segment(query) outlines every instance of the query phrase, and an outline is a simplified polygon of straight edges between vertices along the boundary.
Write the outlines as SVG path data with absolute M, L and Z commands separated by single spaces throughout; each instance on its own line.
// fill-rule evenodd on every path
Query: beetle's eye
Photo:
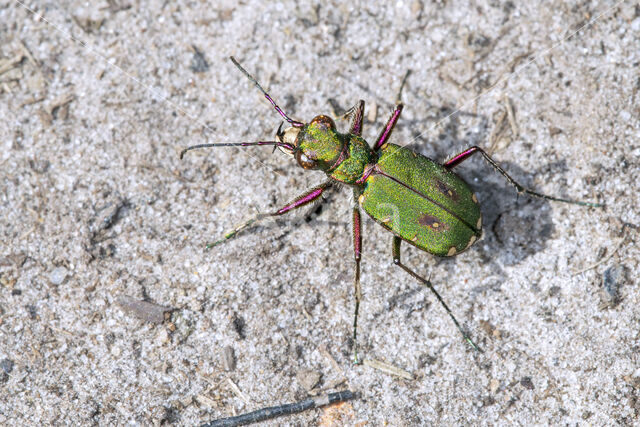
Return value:
M 312 169 L 316 168 L 318 162 L 314 159 L 309 158 L 308 156 L 301 151 L 297 151 L 295 156 L 297 161 L 299 165 L 305 169 Z
M 310 124 L 315 124 L 317 125 L 325 128 L 334 130 L 336 127 L 334 122 L 333 119 L 325 115 L 319 115 L 312 119 L 312 120 Z

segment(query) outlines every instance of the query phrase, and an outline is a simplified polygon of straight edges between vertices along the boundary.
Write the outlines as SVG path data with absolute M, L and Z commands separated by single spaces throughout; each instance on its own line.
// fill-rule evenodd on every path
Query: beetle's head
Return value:
M 209 143 L 193 145 L 183 150 L 180 154 L 181 159 L 187 151 L 195 149 L 213 147 L 225 147 L 272 146 L 280 148 L 284 153 L 294 156 L 299 165 L 306 169 L 318 169 L 329 173 L 341 164 L 346 140 L 344 136 L 335 131 L 335 123 L 330 117 L 323 115 L 316 116 L 311 122 L 307 124 L 291 119 L 275 102 L 271 97 L 260 85 L 255 78 L 244 69 L 234 58 L 230 57 L 235 66 L 259 89 L 275 109 L 291 126 L 282 130 L 282 123 L 276 133 L 276 141 L 270 141 Z
M 343 149 L 344 143 L 343 139 L 336 129 L 334 121 L 330 117 L 323 115 L 318 115 L 311 122 L 301 127 L 294 126 L 288 127 L 283 130 L 281 125 L 276 134 L 276 139 L 281 143 L 294 147 L 293 150 L 283 146 L 278 147 L 287 154 L 294 156 L 298 164 L 305 169 L 316 169 L 327 171 L 334 169 Z

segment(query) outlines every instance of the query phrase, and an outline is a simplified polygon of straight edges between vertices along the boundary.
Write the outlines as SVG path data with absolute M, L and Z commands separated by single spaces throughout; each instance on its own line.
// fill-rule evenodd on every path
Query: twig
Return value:
M 227 382 L 228 382 L 233 392 L 241 398 L 246 404 L 250 404 L 249 400 L 248 399 L 235 383 L 229 378 L 227 378 Z
M 618 250 L 624 242 L 626 240 L 626 236 L 621 237 L 619 241 L 612 252 L 610 254 L 599 261 L 589 266 L 588 266 L 576 271 L 573 271 L 573 275 L 577 275 L 587 271 L 594 268 L 603 263 L 609 260 Z
M 322 396 L 308 399 L 298 402 L 260 409 L 252 412 L 236 416 L 219 419 L 201 425 L 201 427 L 231 427 L 245 425 L 267 420 L 286 415 L 290 415 L 302 412 L 311 409 L 349 400 L 354 399 L 357 395 L 347 389 L 346 391 L 332 393 Z
M 489 137 L 490 145 L 490 151 L 494 151 L 494 148 L 497 142 L 499 137 L 502 132 L 505 119 L 507 116 L 507 111 L 501 111 L 501 113 L 493 128 Z

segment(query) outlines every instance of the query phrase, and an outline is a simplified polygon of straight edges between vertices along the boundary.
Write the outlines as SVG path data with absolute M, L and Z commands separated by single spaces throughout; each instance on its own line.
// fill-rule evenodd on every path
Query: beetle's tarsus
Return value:
M 433 293 L 446 311 L 466 341 L 476 350 L 482 353 L 482 351 L 478 345 L 474 342 L 464 330 L 459 323 L 446 303 L 436 290 L 431 282 L 421 276 L 404 264 L 402 263 L 400 255 L 401 238 L 394 235 L 392 243 L 392 250 L 393 262 L 407 273 L 417 280 L 423 285 L 428 287 Z

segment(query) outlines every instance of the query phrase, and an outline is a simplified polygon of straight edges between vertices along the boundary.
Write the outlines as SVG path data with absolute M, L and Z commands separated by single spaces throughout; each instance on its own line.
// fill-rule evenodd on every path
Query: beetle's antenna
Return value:
M 211 143 L 201 144 L 190 146 L 184 149 L 180 153 L 180 159 L 182 159 L 186 152 L 196 149 L 204 148 L 217 147 L 230 147 L 237 146 L 235 147 L 258 146 L 272 146 L 282 148 L 293 151 L 295 147 L 290 144 L 278 141 L 259 141 L 255 142 L 250 142 L 228 143 Z
M 280 108 L 270 96 L 261 86 L 255 78 L 244 69 L 236 59 L 232 56 L 230 56 L 230 59 L 239 70 L 263 93 L 265 97 L 273 106 L 280 115 L 290 124 L 295 127 L 302 127 L 305 125 L 302 123 L 294 120 L 288 117 L 284 111 Z

